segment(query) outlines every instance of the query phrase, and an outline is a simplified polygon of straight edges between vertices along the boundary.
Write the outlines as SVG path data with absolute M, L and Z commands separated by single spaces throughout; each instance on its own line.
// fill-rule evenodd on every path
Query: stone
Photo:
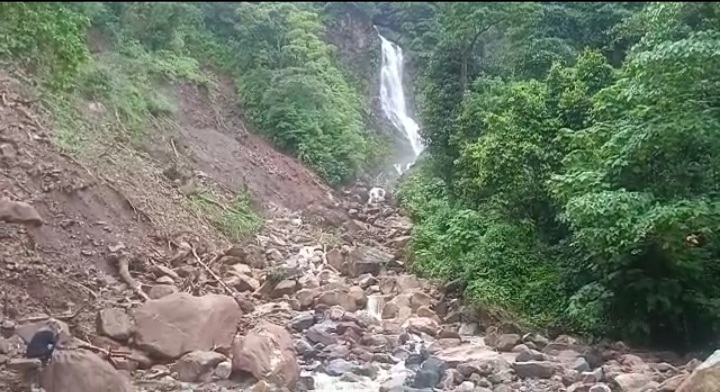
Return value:
M 217 365 L 227 359 L 224 355 L 213 351 L 194 351 L 182 356 L 171 368 L 172 371 L 178 373 L 178 381 L 188 382 L 209 381 Z
M 370 274 L 374 276 L 378 276 L 383 267 L 394 259 L 393 255 L 383 251 L 377 247 L 372 247 L 364 245 L 358 245 L 348 255 L 348 259 L 343 267 L 342 272 L 352 277 L 357 277 L 364 274 Z
M 708 367 L 704 366 L 707 362 L 702 365 L 698 366 L 686 380 L 678 387 L 676 392 L 712 392 L 717 391 L 718 385 L 720 385 L 720 364 L 716 364 Z
M 594 385 L 588 389 L 588 392 L 612 392 L 610 387 L 605 384 L 601 383 L 599 383 Z
M 409 332 L 420 333 L 424 333 L 431 336 L 436 336 L 439 328 L 439 324 L 434 320 L 430 318 L 424 317 L 415 317 L 407 320 L 403 325 Z
M 246 274 L 237 274 L 232 277 L 232 282 L 230 285 L 232 286 L 240 292 L 254 292 L 260 288 L 260 284 L 259 281 Z
M 133 391 L 128 379 L 115 369 L 108 363 L 92 352 L 85 350 L 56 350 L 52 359 L 42 373 L 41 378 L 41 385 L 46 392 L 68 392 L 91 391 L 116 392 L 129 392 Z
M 623 374 L 620 374 L 616 376 L 613 382 L 618 388 L 620 392 L 639 392 L 644 391 L 649 384 L 654 381 L 647 375 L 640 373 L 627 373 Z M 698 392 L 694 390 L 693 390 L 693 392 Z
M 271 298 L 278 299 L 276 298 L 281 298 L 286 295 L 290 296 L 296 292 L 297 288 L 297 282 L 294 280 L 282 280 L 274 287 L 271 294 Z
M 196 297 L 186 293 L 176 293 L 157 300 L 148 301 L 135 310 L 134 317 L 136 324 L 135 343 L 137 347 L 155 356 L 173 359 L 192 351 L 206 351 L 218 346 L 231 346 L 242 313 L 237 303 L 232 297 L 221 295 L 210 294 L 200 297 Z
M 517 334 L 502 334 L 497 337 L 497 340 L 493 346 L 500 352 L 511 352 L 513 348 L 521 342 L 521 336 Z
M 459 328 L 458 333 L 462 336 L 473 336 L 477 335 L 479 327 L 478 327 L 477 323 L 462 323 Z
M 300 305 L 301 309 L 305 309 L 311 306 L 315 299 L 315 292 L 310 289 L 300 289 L 295 295 L 295 297 L 298 301 Z
M 219 363 L 216 367 L 214 371 L 215 376 L 219 379 L 222 380 L 226 380 L 230 378 L 232 371 L 232 363 L 229 361 L 224 361 Z
M 365 293 L 363 289 L 359 286 L 352 286 L 348 291 L 348 295 L 355 303 L 357 308 L 360 309 L 365 308 L 367 302 L 367 298 Z
M 13 201 L 6 197 L 2 197 L 0 200 L 0 220 L 9 223 L 13 223 L 24 224 L 32 226 L 41 226 L 44 222 L 42 218 L 35 208 L 26 202 L 18 201 Z
M 412 387 L 420 389 L 425 388 L 433 388 L 441 381 L 447 367 L 447 364 L 443 361 L 435 357 L 430 357 L 422 363 L 420 369 L 416 372 Z
M 516 362 L 511 365 L 516 374 L 521 378 L 546 379 L 550 379 L 558 368 L 559 365 L 549 361 L 530 361 L 526 362 Z
M 294 317 L 290 322 L 292 328 L 297 330 L 302 331 L 309 328 L 315 324 L 315 319 L 314 315 L 310 314 L 301 314 Z
M 440 320 L 436 313 L 426 306 L 421 306 L 421 307 L 417 309 L 416 313 L 418 317 L 424 317 L 433 319 L 439 322 Z
M 97 330 L 102 334 L 119 341 L 127 341 L 133 333 L 134 326 L 133 322 L 125 310 L 117 308 L 106 308 L 99 311 L 97 318 Z
M 547 359 L 544 354 L 535 350 L 526 349 L 517 354 L 515 361 L 517 362 L 540 361 Z
M 152 286 L 148 292 L 148 296 L 150 299 L 157 300 L 166 297 L 179 291 L 174 285 L 161 284 L 157 284 Z
M 415 291 L 410 298 L 410 305 L 411 309 L 415 312 L 421 307 L 425 307 L 429 308 L 432 303 L 432 298 L 427 294 L 421 291 Z
M 382 310 L 382 314 L 381 315 L 382 319 L 391 319 L 397 317 L 397 316 L 399 312 L 399 308 L 397 304 L 392 302 L 387 302 L 384 306 Z
M 328 264 L 338 271 L 342 272 L 344 268 L 345 261 L 340 249 L 335 248 L 327 252 L 326 257 Z
M 238 337 L 233 344 L 233 357 L 232 361 L 233 369 L 251 373 L 256 379 L 268 382 L 278 387 L 286 387 L 292 390 L 300 377 L 300 370 L 292 337 L 285 328 L 269 323 L 264 323 L 255 327 L 243 337 Z
M 315 344 L 320 343 L 325 346 L 329 346 L 337 343 L 337 337 L 328 331 L 329 327 L 326 323 L 314 325 L 307 330 L 306 334 L 306 338 L 311 342 Z

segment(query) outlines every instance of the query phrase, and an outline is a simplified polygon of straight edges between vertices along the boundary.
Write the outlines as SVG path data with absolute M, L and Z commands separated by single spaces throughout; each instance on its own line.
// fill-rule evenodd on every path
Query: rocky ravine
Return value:
M 103 307 L 96 315 L 96 332 L 74 337 L 64 324 L 62 344 L 39 379 L 46 392 L 125 391 L 374 391 L 399 392 L 443 390 L 473 392 L 538 391 L 641 392 L 646 391 L 717 392 L 720 378 L 720 351 L 702 363 L 697 360 L 678 365 L 675 358 L 631 353 L 622 343 L 591 348 L 565 335 L 551 341 L 537 334 L 523 334 L 478 324 L 477 314 L 447 293 L 403 270 L 403 254 L 409 238 L 410 223 L 389 205 L 367 205 L 361 201 L 363 189 L 346 192 L 343 206 L 351 218 L 336 232 L 305 223 L 304 218 L 284 210 L 277 213 L 253 241 L 214 252 L 191 237 L 179 238 L 170 244 L 166 255 L 137 255 L 120 244 L 109 245 L 110 258 L 122 268 L 129 266 L 121 283 L 116 282 L 102 289 Z M 2 321 L 3 337 L 0 341 L 0 378 L 6 391 L 27 391 L 36 362 L 22 358 L 26 341 L 49 321 L 41 318 Z M 36 224 L 39 218 L 29 205 L 4 199 L 0 203 L 0 217 L 7 221 Z M 58 319 L 72 320 L 73 314 Z

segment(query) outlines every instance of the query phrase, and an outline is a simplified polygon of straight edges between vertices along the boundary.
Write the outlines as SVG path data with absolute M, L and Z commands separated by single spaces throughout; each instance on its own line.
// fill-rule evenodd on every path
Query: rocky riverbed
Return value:
M 118 266 L 128 261 L 131 279 L 88 282 L 99 297 L 90 324 L 77 321 L 76 314 L 57 318 L 64 327 L 63 341 L 50 364 L 43 370 L 39 381 L 47 392 L 107 391 L 112 392 L 141 391 L 302 391 L 409 392 L 418 391 L 503 392 L 519 391 L 628 392 L 665 391 L 694 392 L 717 391 L 720 384 L 720 352 L 705 360 L 681 358 L 670 353 L 634 352 L 621 342 L 589 347 L 579 339 L 564 335 L 552 338 L 485 321 L 480 310 L 464 305 L 450 287 L 440 287 L 406 272 L 403 263 L 412 225 L 389 204 L 369 205 L 363 202 L 360 191 L 348 191 L 339 206 L 347 219 L 338 222 L 336 212 L 326 211 L 315 221 L 287 211 L 278 211 L 267 223 L 265 231 L 248 242 L 217 251 L 205 248 L 201 239 L 192 236 L 175 239 L 166 253 L 149 256 L 113 243 L 107 254 Z M 0 371 L 7 391 L 27 391 L 39 363 L 22 358 L 26 341 L 49 321 L 42 317 L 31 320 L 3 319 L 0 343 Z

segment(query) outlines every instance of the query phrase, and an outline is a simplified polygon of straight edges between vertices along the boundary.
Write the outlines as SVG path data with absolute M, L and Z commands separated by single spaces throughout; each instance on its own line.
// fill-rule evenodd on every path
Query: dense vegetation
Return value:
M 392 22 L 403 27 L 403 36 L 423 66 L 421 106 L 423 132 L 429 152 L 404 185 L 402 199 L 416 221 L 414 233 L 415 268 L 431 277 L 466 280 L 468 295 L 504 317 L 513 316 L 530 323 L 657 344 L 692 345 L 714 339 L 720 327 L 720 273 L 718 237 L 720 226 L 720 159 L 718 155 L 720 115 L 720 6 L 712 3 L 407 3 L 392 10 Z
M 277 146 L 299 157 L 334 185 L 351 179 L 379 157 L 377 141 L 363 119 L 363 101 L 323 37 L 335 18 L 351 11 L 397 33 L 419 76 L 415 82 L 426 153 L 401 186 L 401 201 L 414 217 L 414 267 L 426 276 L 467 282 L 466 294 L 492 313 L 535 325 L 645 342 L 688 346 L 708 341 L 720 331 L 720 273 L 718 237 L 720 226 L 720 52 L 720 6 L 716 3 L 547 2 L 437 3 L 67 3 L 0 3 L 0 57 L 40 76 L 46 89 L 63 98 L 57 106 L 79 97 L 101 99 L 122 121 L 121 132 L 142 134 L 149 119 L 173 112 L 173 103 L 157 91 L 157 81 L 187 80 L 212 86 L 202 67 L 211 66 L 234 75 L 242 105 L 257 130 L 266 134 Z M 86 38 L 91 31 L 100 31 L 112 47 L 91 55 Z M 60 131 L 60 141 L 76 146 L 87 135 Z M 238 233 L 256 226 L 253 220 L 230 224 Z
M 104 101 L 124 122 L 121 128 L 137 135 L 147 128 L 147 120 L 173 112 L 173 101 L 160 93 L 161 82 L 188 81 L 207 85 L 213 83 L 201 69 L 209 65 L 235 76 L 242 106 L 255 129 L 265 134 L 278 147 L 298 157 L 334 185 L 353 179 L 365 168 L 382 159 L 383 149 L 379 148 L 376 132 L 367 129 L 361 96 L 339 68 L 332 47 L 324 42 L 324 11 L 318 3 L 234 3 L 126 2 L 7 3 L 0 3 L 0 58 L 19 60 L 23 68 L 43 77 L 44 85 L 56 95 L 62 92 L 69 101 L 78 96 Z M 61 131 L 60 142 L 75 148 L 86 135 Z M 109 41 L 108 47 L 91 57 L 87 37 Z

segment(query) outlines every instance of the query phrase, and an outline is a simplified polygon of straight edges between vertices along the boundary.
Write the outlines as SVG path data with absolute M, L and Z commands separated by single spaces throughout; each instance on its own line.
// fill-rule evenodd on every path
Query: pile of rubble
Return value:
M 620 391 L 627 392 L 660 391 L 698 392 L 714 390 L 720 376 L 720 352 L 703 362 L 695 360 L 678 365 L 679 358 L 633 354 L 621 343 L 593 348 L 565 335 L 551 340 L 538 334 L 499 329 L 480 320 L 477 313 L 429 282 L 404 271 L 404 254 L 410 237 L 411 223 L 385 201 L 364 199 L 351 191 L 342 205 L 349 219 L 336 230 L 306 224 L 297 214 L 282 214 L 267 221 L 264 231 L 248 242 L 215 252 L 192 235 L 172 240 L 166 256 L 159 252 L 139 257 L 118 244 L 109 249 L 108 255 L 117 267 L 121 281 L 110 282 L 99 294 L 94 330 L 73 336 L 61 320 L 62 338 L 51 361 L 42 371 L 41 383 L 46 392 L 112 391 L 329 391 L 340 390 L 402 392 L 439 390 L 471 392 L 549 391 L 588 392 Z M 22 358 L 25 345 L 36 331 L 48 325 L 49 320 L 3 320 L 0 344 L 0 365 L 7 374 L 17 374 L 9 389 L 20 391 L 33 379 L 26 374 L 39 367 L 38 361 Z

